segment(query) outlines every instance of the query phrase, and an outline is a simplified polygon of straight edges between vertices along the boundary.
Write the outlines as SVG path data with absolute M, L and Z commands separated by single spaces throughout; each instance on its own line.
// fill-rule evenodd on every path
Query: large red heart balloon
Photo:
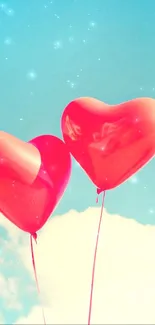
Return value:
M 23 142 L 10 135 L 4 133 L 2 138 L 0 132 L 0 211 L 12 222 L 21 229 L 34 235 L 45 223 L 61 198 L 69 181 L 71 169 L 71 159 L 65 143 L 55 136 L 49 135 L 43 135 L 35 138 L 28 143 Z
M 70 152 L 86 172 L 92 181 L 101 191 L 111 189 L 117 186 L 129 178 L 132 174 L 136 172 L 152 158 L 155 152 L 155 100 L 150 98 L 140 98 L 116 105 L 109 105 L 93 98 L 80 98 L 71 102 L 65 109 L 62 116 L 61 124 L 63 136 Z

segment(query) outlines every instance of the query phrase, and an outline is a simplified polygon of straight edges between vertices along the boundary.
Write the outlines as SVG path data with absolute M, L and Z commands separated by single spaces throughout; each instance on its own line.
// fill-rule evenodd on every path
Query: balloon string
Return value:
M 100 232 L 102 220 L 103 214 L 104 203 L 105 195 L 105 190 L 103 193 L 102 202 L 101 211 L 99 221 L 97 233 L 95 249 L 94 254 L 93 264 L 92 271 L 91 289 L 90 294 L 89 311 L 88 314 L 88 325 L 90 325 L 91 321 L 92 304 L 93 300 L 93 296 L 94 282 L 95 273 L 96 261 L 98 246 Z
M 33 237 L 37 244 L 36 237 L 37 239 L 36 235 L 35 237 L 32 235 L 30 235 L 30 240 L 31 252 L 32 262 L 33 268 L 35 279 L 37 289 L 39 297 L 40 295 L 40 290 L 37 274 L 35 260 L 34 254 L 33 243 Z M 44 311 L 42 304 L 41 303 L 42 314 L 44 325 L 46 325 L 46 323 Z

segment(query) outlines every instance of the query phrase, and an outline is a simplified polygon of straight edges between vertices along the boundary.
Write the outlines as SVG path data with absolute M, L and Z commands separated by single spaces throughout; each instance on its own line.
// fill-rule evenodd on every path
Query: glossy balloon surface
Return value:
M 65 109 L 62 116 L 61 124 L 63 136 L 69 150 L 73 156 L 85 171 L 98 189 L 105 190 L 109 190 L 119 185 L 126 180 L 133 174 L 146 164 L 153 156 L 155 152 L 155 100 L 150 98 L 142 98 L 136 99 L 117 105 L 108 105 L 94 98 L 80 98 L 71 102 Z
M 34 171 L 33 174 L 33 181 L 30 183 L 30 174 L 28 171 L 32 166 L 34 170 L 33 156 L 28 161 L 28 167 L 26 171 L 25 164 L 27 156 L 23 164 L 25 144 L 23 141 L 23 151 L 21 146 L 21 151 L 18 151 L 18 160 L 17 158 L 17 153 L 13 156 L 14 152 L 12 150 L 9 158 L 9 152 L 7 152 L 7 159 L 2 157 L 2 151 L 0 147 L 1 158 L 0 171 L 0 210 L 10 221 L 23 230 L 32 234 L 36 233 L 41 228 L 42 228 L 60 200 L 67 186 L 70 177 L 71 169 L 71 159 L 65 143 L 55 136 L 49 135 L 43 135 L 35 138 L 29 142 L 29 146 L 27 149 L 27 154 L 30 148 L 30 154 L 35 154 L 31 152 L 32 145 L 39 151 L 39 163 L 40 167 L 34 180 Z M 25 174 L 27 171 L 29 178 L 29 182 L 26 181 Z M 35 163 L 38 169 L 38 161 L 35 160 Z

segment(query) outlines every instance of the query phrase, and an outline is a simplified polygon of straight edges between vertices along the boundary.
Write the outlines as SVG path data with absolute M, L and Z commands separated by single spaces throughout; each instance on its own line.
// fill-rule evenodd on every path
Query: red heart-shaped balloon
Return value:
M 52 135 L 43 135 L 35 138 L 28 143 L 23 142 L 7 134 L 3 136 L 3 142 L 0 137 L 0 155 L 1 159 L 0 168 L 0 211 L 12 222 L 21 229 L 34 235 L 45 223 L 61 198 L 67 186 L 70 177 L 71 169 L 71 160 L 70 155 L 64 142 Z M 9 136 L 9 144 L 5 141 Z
M 94 184 L 101 190 L 108 190 L 117 186 L 129 178 L 132 174 L 136 172 L 153 157 L 155 150 L 155 100 L 150 98 L 144 98 L 136 99 L 116 105 L 108 105 L 96 99 L 90 98 L 80 98 L 71 102 L 64 110 L 61 123 L 63 136 L 70 152 L 86 172 Z

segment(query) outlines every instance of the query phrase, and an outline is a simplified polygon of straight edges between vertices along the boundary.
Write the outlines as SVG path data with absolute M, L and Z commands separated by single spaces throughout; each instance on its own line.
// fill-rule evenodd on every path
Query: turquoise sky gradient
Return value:
M 137 97 L 155 97 L 155 0 L 130 1 L 124 0 L 57 0 L 53 1 L 43 0 L 11 0 L 0 4 L 0 124 L 2 129 L 26 141 L 38 135 L 48 133 L 61 137 L 60 122 L 61 115 L 66 105 L 74 98 L 84 96 L 96 97 L 108 103 L 115 104 Z M 128 218 L 133 218 L 144 224 L 155 224 L 155 202 L 154 198 L 155 188 L 155 161 L 153 160 L 130 180 L 116 189 L 107 193 L 105 204 L 107 210 L 112 213 L 117 213 Z M 71 209 L 81 211 L 95 204 L 96 190 L 82 170 L 74 161 L 71 180 L 65 195 L 53 215 L 62 214 Z M 18 266 L 14 263 L 14 267 L 8 267 L 9 261 L 16 261 L 17 257 L 15 252 L 5 254 L 5 239 L 7 242 L 7 231 L 0 227 L 0 257 L 5 258 L 7 262 L 0 266 L 0 271 L 8 277 L 13 276 L 18 277 L 21 287 L 20 298 L 25 307 L 21 310 L 13 310 L 8 314 L 6 309 L 5 302 L 0 300 L 0 306 L 3 312 L 6 323 L 14 321 L 29 310 L 36 298 L 35 292 L 31 295 L 31 299 L 26 299 L 27 290 L 22 279 L 27 279 L 27 283 L 31 282 L 22 265 Z

